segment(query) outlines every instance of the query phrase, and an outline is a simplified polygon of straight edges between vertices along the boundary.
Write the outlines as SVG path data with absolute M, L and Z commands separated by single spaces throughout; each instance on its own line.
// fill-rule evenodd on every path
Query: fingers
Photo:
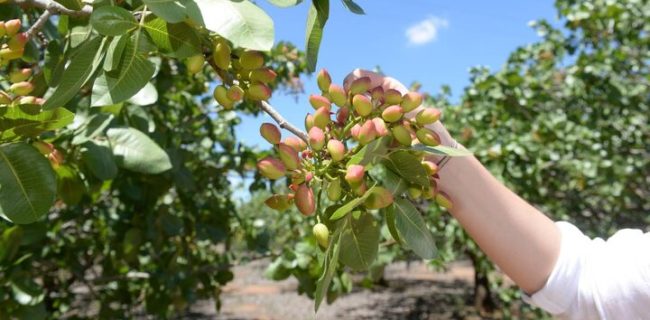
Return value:
M 381 86 L 384 90 L 393 89 L 398 90 L 401 94 L 405 94 L 409 90 L 402 83 L 395 79 L 391 77 L 386 77 L 378 73 L 371 71 L 360 69 L 358 68 L 353 71 L 347 75 L 344 81 L 344 87 L 347 91 L 351 83 L 355 80 L 364 77 L 370 78 L 371 82 L 371 87 Z

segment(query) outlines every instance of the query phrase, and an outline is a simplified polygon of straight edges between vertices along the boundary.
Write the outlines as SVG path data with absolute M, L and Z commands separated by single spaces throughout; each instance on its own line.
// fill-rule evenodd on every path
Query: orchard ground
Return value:
M 429 319 L 500 319 L 498 314 L 480 315 L 472 305 L 473 281 L 473 269 L 469 261 L 462 261 L 451 264 L 447 272 L 435 272 L 422 262 L 400 262 L 391 264 L 385 271 L 386 283 L 371 289 L 364 289 L 358 286 L 351 293 L 340 298 L 330 305 L 323 305 L 317 315 L 313 314 L 313 301 L 303 295 L 297 295 L 297 281 L 293 278 L 279 282 L 265 279 L 263 273 L 269 260 L 260 260 L 234 268 L 235 279 L 224 288 L 222 296 L 223 307 L 220 313 L 216 313 L 213 301 L 207 300 L 201 301 L 190 308 L 190 312 L 176 319 L 270 320 L 281 319 Z

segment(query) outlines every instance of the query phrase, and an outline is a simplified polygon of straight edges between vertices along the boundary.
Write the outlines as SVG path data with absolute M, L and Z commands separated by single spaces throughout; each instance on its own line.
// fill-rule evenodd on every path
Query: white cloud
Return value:
M 411 26 L 406 30 L 405 34 L 408 40 L 409 44 L 414 45 L 422 45 L 436 40 L 439 30 L 443 28 L 447 28 L 449 24 L 448 20 L 439 17 L 431 16 L 426 19 L 419 22 Z

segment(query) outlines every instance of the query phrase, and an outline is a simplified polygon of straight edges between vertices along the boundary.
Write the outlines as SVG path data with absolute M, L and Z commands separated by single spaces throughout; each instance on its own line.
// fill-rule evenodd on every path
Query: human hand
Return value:
M 351 83 L 355 80 L 364 77 L 368 77 L 371 81 L 371 88 L 380 86 L 385 90 L 394 89 L 398 91 L 402 94 L 409 92 L 405 85 L 391 77 L 384 76 L 378 73 L 366 70 L 356 69 L 354 71 L 347 75 L 344 81 L 344 87 L 347 91 Z M 427 125 L 425 127 L 435 132 L 439 137 L 442 146 L 456 147 L 457 144 L 450 134 L 441 122 L 442 121 L 436 121 L 435 123 Z M 406 118 L 413 119 L 417 114 L 426 107 L 422 105 L 405 115 Z

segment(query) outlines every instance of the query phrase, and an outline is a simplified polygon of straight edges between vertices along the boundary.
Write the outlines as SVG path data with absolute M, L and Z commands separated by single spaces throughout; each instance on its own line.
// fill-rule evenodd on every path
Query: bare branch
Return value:
M 75 10 L 69 9 L 58 3 L 54 1 L 50 0 L 13 0 L 14 3 L 20 6 L 33 7 L 42 9 L 47 11 L 51 14 L 61 14 L 70 16 L 75 17 L 82 17 L 89 16 L 92 12 L 92 6 L 86 5 L 80 10 Z
M 270 104 L 265 101 L 261 101 L 259 104 L 260 108 L 274 119 L 280 127 L 287 130 L 291 132 L 303 140 L 307 143 L 309 143 L 307 133 L 299 129 L 289 122 L 276 110 Z
M 42 29 L 45 24 L 53 13 L 49 10 L 45 10 L 38 19 L 29 29 L 26 33 L 27 39 L 31 39 L 33 35 L 37 33 L 40 29 Z

